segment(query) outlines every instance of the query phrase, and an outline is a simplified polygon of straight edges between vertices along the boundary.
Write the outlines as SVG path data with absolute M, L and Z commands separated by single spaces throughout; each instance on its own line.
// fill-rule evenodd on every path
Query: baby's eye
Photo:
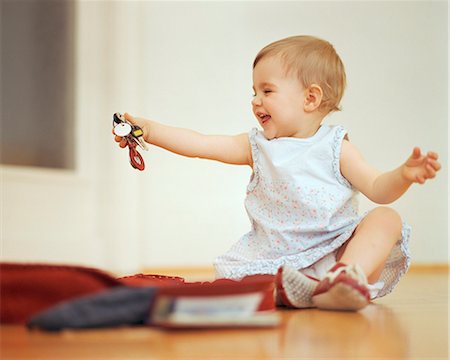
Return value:
M 268 89 L 264 90 L 264 92 L 263 90 L 264 94 L 268 94 L 272 92 L 272 90 Z

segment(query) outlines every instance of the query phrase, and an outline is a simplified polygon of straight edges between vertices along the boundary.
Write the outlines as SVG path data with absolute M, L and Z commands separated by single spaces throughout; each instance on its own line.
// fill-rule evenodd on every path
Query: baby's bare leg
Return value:
M 401 218 L 395 210 L 387 207 L 378 207 L 371 211 L 361 222 L 355 230 L 352 236 L 339 250 L 337 254 L 337 260 L 346 264 L 357 264 L 362 268 L 368 279 L 369 283 L 373 283 L 377 281 L 381 273 L 385 263 L 393 247 L 401 236 L 402 224 Z

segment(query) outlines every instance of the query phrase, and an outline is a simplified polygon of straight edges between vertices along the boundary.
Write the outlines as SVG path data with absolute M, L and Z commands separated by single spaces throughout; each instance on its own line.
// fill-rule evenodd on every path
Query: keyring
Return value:
M 143 158 L 136 148 L 138 146 L 145 150 L 149 150 L 148 149 L 143 139 L 143 133 L 142 129 L 138 126 L 130 123 L 125 119 L 123 115 L 119 113 L 115 113 L 113 116 L 113 131 L 116 136 L 122 137 L 127 140 L 127 145 L 129 149 L 129 153 L 130 163 L 133 168 L 143 171 L 145 167 L 144 159 Z
M 122 137 L 126 137 L 127 136 L 131 133 L 132 129 L 131 125 L 125 122 L 122 123 L 115 125 L 114 128 L 113 130 L 115 135 Z
M 143 171 L 145 168 L 145 164 L 143 158 L 136 148 L 136 146 L 137 145 L 128 143 L 129 151 L 130 164 L 131 164 L 133 168 Z

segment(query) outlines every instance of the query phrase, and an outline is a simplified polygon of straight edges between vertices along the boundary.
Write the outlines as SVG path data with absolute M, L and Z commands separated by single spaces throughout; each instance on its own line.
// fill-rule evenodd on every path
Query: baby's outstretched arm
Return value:
M 342 145 L 341 158 L 341 171 L 343 175 L 354 187 L 360 191 L 371 200 L 380 204 L 387 204 L 394 201 L 404 194 L 413 183 L 423 184 L 426 180 L 434 178 L 441 167 L 439 162 L 437 153 L 431 151 L 426 154 L 422 154 L 420 148 L 415 147 L 412 153 L 405 163 L 393 170 L 388 172 L 382 173 L 370 166 L 363 158 L 359 151 L 349 142 L 345 140 Z
M 242 134 L 233 136 L 217 135 L 204 135 L 192 130 L 168 126 L 154 121 L 141 118 L 136 118 L 127 113 L 124 113 L 126 120 L 141 127 L 144 133 L 144 139 L 146 142 L 183 156 L 209 159 L 231 164 L 246 165 L 252 165 L 251 150 L 247 134 Z M 115 140 L 122 148 L 127 146 L 126 140 L 116 135 Z

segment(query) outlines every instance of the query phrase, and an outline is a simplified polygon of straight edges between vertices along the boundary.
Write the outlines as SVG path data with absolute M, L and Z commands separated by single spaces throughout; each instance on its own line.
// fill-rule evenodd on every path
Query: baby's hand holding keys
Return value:
M 112 131 L 115 136 L 115 141 L 118 142 L 120 147 L 123 148 L 127 146 L 129 147 L 129 151 L 130 163 L 132 167 L 141 171 L 145 168 L 144 160 L 136 148 L 138 146 L 145 150 L 149 150 L 148 149 L 143 139 L 143 130 L 138 125 L 130 123 L 123 115 L 119 113 L 115 113 L 113 116 L 113 129 Z

